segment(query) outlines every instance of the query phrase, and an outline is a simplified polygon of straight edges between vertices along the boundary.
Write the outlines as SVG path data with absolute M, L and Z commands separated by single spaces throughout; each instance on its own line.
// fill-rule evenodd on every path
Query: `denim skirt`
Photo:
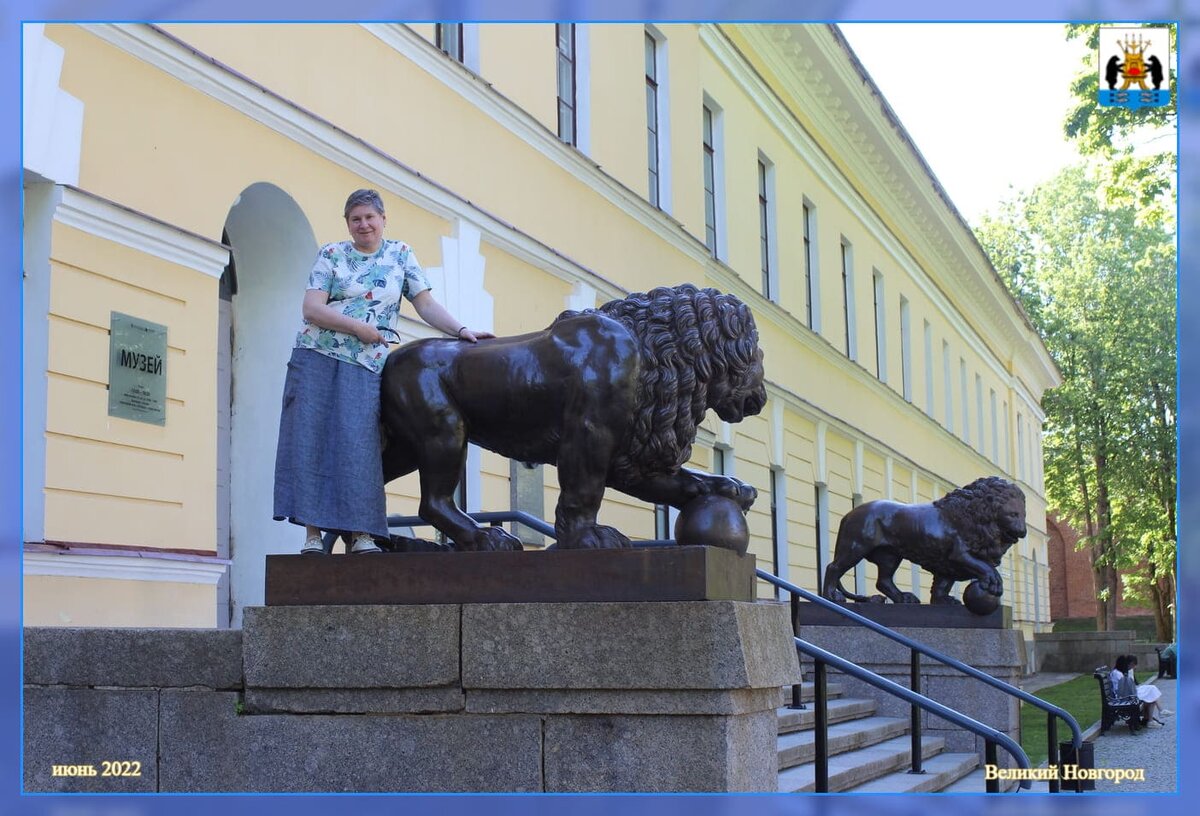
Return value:
M 293 348 L 284 387 L 275 469 L 274 518 L 338 533 L 363 532 L 387 538 L 380 424 L 380 375 L 358 364 L 340 361 L 312 349 Z

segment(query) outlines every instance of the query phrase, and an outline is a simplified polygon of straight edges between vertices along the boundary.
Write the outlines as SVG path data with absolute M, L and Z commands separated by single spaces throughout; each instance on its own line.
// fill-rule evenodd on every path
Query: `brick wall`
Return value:
M 1047 519 L 1047 547 L 1049 570 L 1051 619 L 1094 617 L 1097 611 L 1095 582 L 1088 549 L 1076 550 L 1081 533 L 1068 524 L 1048 514 Z M 1148 615 L 1153 613 L 1150 609 L 1128 604 L 1118 598 L 1117 616 Z

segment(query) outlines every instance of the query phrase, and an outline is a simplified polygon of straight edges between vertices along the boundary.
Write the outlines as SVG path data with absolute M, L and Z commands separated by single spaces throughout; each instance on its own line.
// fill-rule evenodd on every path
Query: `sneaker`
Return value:
M 306 555 L 325 555 L 325 550 L 324 545 L 320 537 L 311 537 L 306 539 L 300 553 Z
M 372 537 L 366 534 L 360 534 L 354 540 L 350 551 L 352 554 L 373 553 L 379 553 L 383 550 L 376 545 Z
M 1174 711 L 1160 708 L 1159 714 L 1165 717 L 1173 715 Z

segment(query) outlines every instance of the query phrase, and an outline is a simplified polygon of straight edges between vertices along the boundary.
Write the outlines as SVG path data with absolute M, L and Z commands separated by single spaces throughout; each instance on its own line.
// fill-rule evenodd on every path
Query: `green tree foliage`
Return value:
M 1045 480 L 1048 505 L 1087 534 L 1101 601 L 1098 629 L 1114 628 L 1118 569 L 1125 578 L 1125 598 L 1152 602 L 1162 640 L 1172 640 L 1175 578 L 1175 311 L 1176 267 L 1174 227 L 1170 217 L 1146 218 L 1145 205 L 1106 197 L 1100 190 L 1109 168 L 1094 162 L 1066 169 L 1050 181 L 1006 204 L 997 215 L 985 217 L 977 233 L 983 247 L 1031 318 L 1064 377 L 1063 385 L 1045 394 Z

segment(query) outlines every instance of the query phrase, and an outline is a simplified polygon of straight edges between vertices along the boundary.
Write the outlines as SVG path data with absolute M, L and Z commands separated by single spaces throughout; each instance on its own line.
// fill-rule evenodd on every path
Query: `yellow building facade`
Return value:
M 345 237 L 341 203 L 358 186 L 380 189 L 388 209 L 388 236 L 410 242 L 434 284 L 435 296 L 465 323 L 507 335 L 542 329 L 561 311 L 684 281 L 736 294 L 755 314 L 764 350 L 769 402 L 762 414 L 730 426 L 710 414 L 695 444 L 692 467 L 733 474 L 760 490 L 749 516 L 751 549 L 763 567 L 815 591 L 842 516 L 862 500 L 928 501 L 980 476 L 1003 475 L 1024 489 L 1030 533 L 1004 559 L 1005 599 L 1028 639 L 1049 623 L 1039 401 L 1061 379 L 1032 328 L 835 27 L 820 25 L 378 24 L 25 25 L 24 613 L 27 625 L 238 626 L 244 606 L 261 604 L 265 554 L 299 551 L 300 530 L 271 520 L 272 477 L 282 384 L 316 247 Z M 108 414 L 110 319 L 113 311 L 166 326 L 166 422 L 156 425 Z M 472 448 L 467 462 L 466 509 L 499 510 L 514 506 L 513 468 L 506 459 Z M 656 538 L 667 520 L 644 503 L 610 492 L 600 518 L 637 538 Z M 389 484 L 389 512 L 416 513 L 416 478 Z M 897 583 L 927 598 L 928 575 L 904 565 Z M 538 469 L 548 515 L 558 496 L 553 467 Z M 434 333 L 406 307 L 401 329 L 406 340 Z M 873 571 L 845 579 L 872 592 Z

